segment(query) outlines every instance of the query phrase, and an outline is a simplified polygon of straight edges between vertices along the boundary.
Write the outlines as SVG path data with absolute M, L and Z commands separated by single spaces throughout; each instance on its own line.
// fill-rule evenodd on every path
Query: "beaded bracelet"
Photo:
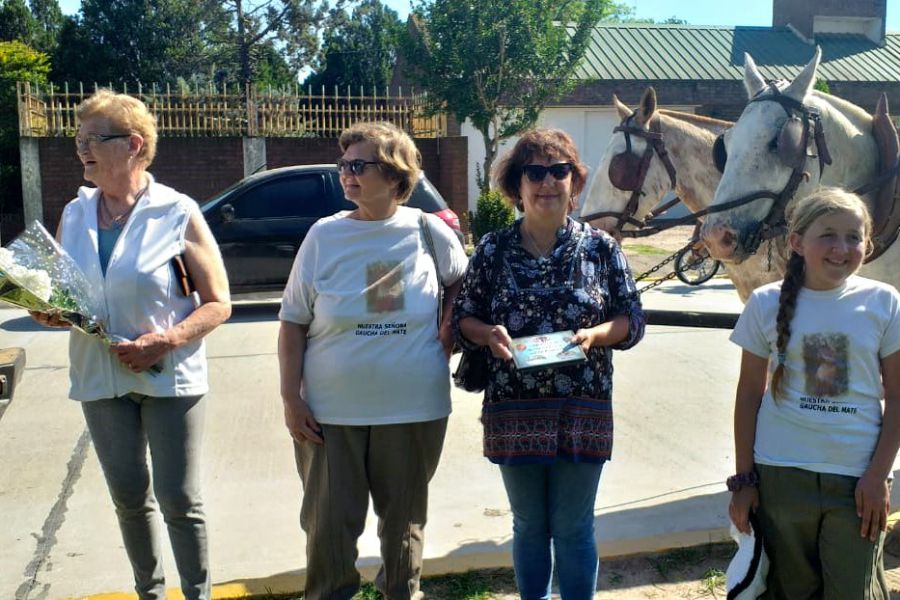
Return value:
M 727 478 L 726 483 L 727 489 L 732 492 L 736 492 L 739 491 L 745 487 L 756 487 L 758 484 L 758 474 L 754 471 L 744 473 L 738 473 Z

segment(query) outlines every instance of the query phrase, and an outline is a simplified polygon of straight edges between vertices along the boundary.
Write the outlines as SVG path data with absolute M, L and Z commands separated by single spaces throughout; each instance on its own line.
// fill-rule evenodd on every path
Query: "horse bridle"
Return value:
M 768 101 L 777 102 L 787 114 L 787 120 L 778 133 L 778 151 L 779 157 L 785 165 L 792 168 L 792 173 L 787 183 L 780 193 L 762 190 L 722 204 L 709 207 L 696 213 L 698 217 L 728 210 L 744 205 L 759 199 L 767 198 L 773 201 L 766 218 L 741 244 L 750 254 L 755 253 L 762 241 L 774 238 L 787 232 L 785 209 L 799 187 L 803 179 L 810 177 L 804 170 L 808 158 L 813 157 L 807 153 L 811 131 L 815 142 L 820 169 L 820 177 L 826 165 L 832 164 L 832 160 L 826 144 L 820 113 L 817 109 L 782 94 L 776 83 L 772 82 L 769 86 L 756 94 L 749 103 Z M 771 90 L 772 95 L 762 95 L 766 90 Z M 799 133 L 799 139 L 791 139 Z
M 632 113 L 621 121 L 612 131 L 624 133 L 626 146 L 625 151 L 614 156 L 610 162 L 608 175 L 612 184 L 618 189 L 632 193 L 623 211 L 600 211 L 580 216 L 581 221 L 588 221 L 599 218 L 616 217 L 617 221 L 613 231 L 619 235 L 626 237 L 641 237 L 655 233 L 661 229 L 655 228 L 647 229 L 647 222 L 634 217 L 639 204 L 640 197 L 644 195 L 643 187 L 654 153 L 660 158 L 669 176 L 672 190 L 676 185 L 676 170 L 665 147 L 658 116 L 651 120 L 647 129 L 635 124 L 635 113 Z M 647 144 L 643 153 L 636 162 L 637 155 L 632 152 L 631 136 L 642 138 Z M 654 216 L 662 212 L 681 200 L 676 199 L 650 214 Z M 633 225 L 643 231 L 623 230 L 625 224 Z

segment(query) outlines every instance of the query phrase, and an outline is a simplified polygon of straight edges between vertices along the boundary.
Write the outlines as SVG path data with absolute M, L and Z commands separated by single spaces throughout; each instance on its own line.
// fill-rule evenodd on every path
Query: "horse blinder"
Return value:
M 712 156 L 716 169 L 721 173 L 723 173 L 727 160 L 727 151 L 724 140 L 724 132 L 716 137 L 712 150 Z
M 640 188 L 641 184 L 641 169 L 642 157 L 630 152 L 616 154 L 610 162 L 608 174 L 610 181 L 615 188 L 624 191 L 634 191 Z
M 777 152 L 781 163 L 792 169 L 797 169 L 802 167 L 806 158 L 808 135 L 807 122 L 794 114 L 784 123 L 777 136 Z

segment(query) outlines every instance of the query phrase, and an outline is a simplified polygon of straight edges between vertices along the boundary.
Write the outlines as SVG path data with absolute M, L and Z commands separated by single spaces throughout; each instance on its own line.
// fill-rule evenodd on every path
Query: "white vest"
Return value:
M 97 207 L 99 193 L 96 188 L 80 187 L 77 198 L 66 205 L 62 217 L 61 244 L 83 271 L 92 287 L 99 292 L 100 316 L 110 333 L 132 340 L 146 333 L 165 331 L 186 318 L 196 307 L 193 298 L 182 295 L 169 261 L 184 251 L 186 229 L 191 213 L 199 210 L 197 204 L 187 196 L 156 182 L 150 177 L 149 189 L 139 200 L 115 244 L 104 277 L 98 256 Z M 163 371 L 155 375 L 145 372 L 136 374 L 125 368 L 100 339 L 72 329 L 69 347 L 70 371 L 70 398 L 81 401 L 118 397 L 132 392 L 157 397 L 204 395 L 208 391 L 205 346 L 202 339 L 191 342 L 165 355 L 160 362 Z

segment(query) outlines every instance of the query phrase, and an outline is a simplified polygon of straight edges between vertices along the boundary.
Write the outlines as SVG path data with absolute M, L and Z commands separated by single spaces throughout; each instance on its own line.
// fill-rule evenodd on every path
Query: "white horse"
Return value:
M 657 97 L 653 88 L 647 88 L 643 93 L 639 106 L 633 111 L 613 96 L 613 102 L 623 123 L 650 133 L 651 122 L 661 135 L 661 141 L 675 171 L 675 191 L 689 210 L 696 213 L 707 207 L 722 176 L 713 163 L 712 150 L 716 137 L 730 127 L 733 123 L 682 112 L 657 109 Z M 639 135 L 629 134 L 632 159 L 622 159 L 628 150 L 625 132 L 620 130 L 613 133 L 589 187 L 581 214 L 587 217 L 597 213 L 622 214 L 626 209 L 633 191 L 616 187 L 610 176 L 612 166 L 614 180 L 621 186 L 622 173 L 615 174 L 616 170 L 627 168 L 637 177 L 638 161 L 647 148 L 648 141 Z M 759 255 L 739 265 L 725 263 L 725 268 L 743 302 L 754 288 L 782 277 L 783 268 L 776 256 L 771 266 L 767 255 Z M 672 188 L 672 179 L 658 154 L 654 153 L 647 168 L 634 214 L 636 220 L 643 221 Z M 619 222 L 617 215 L 588 219 L 595 226 L 614 234 Z M 634 229 L 635 225 L 626 225 L 624 229 Z M 625 184 L 626 189 L 635 186 Z
M 702 236 L 711 256 L 740 266 L 759 248 L 760 253 L 766 252 L 764 246 L 775 242 L 782 259 L 786 259 L 783 225 L 783 209 L 797 199 L 807 196 L 821 186 L 833 186 L 854 190 L 877 179 L 879 164 L 877 144 L 872 131 L 873 118 L 861 108 L 839 98 L 813 90 L 821 53 L 818 47 L 813 58 L 790 84 L 766 84 L 750 55 L 745 55 L 744 82 L 750 101 L 737 122 L 725 135 L 727 162 L 710 208 L 728 204 L 728 209 L 708 214 L 702 228 Z M 894 242 L 880 257 L 864 265 L 860 274 L 896 285 L 900 283 L 900 244 Z M 820 120 L 822 135 L 816 137 L 816 118 Z

